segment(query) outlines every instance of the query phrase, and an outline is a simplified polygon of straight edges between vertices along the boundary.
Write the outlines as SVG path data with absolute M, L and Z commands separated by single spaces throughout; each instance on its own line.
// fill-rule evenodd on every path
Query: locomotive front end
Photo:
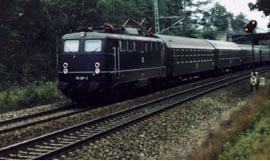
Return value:
M 66 96 L 77 102 L 84 101 L 91 101 L 94 97 L 98 95 L 110 87 L 112 77 L 111 76 L 110 71 L 113 71 L 113 54 L 106 52 L 105 47 L 106 39 L 102 35 L 98 35 L 94 33 L 87 33 L 83 32 L 81 33 L 75 33 L 66 35 L 62 37 L 61 53 L 59 56 L 59 83 L 58 87 Z

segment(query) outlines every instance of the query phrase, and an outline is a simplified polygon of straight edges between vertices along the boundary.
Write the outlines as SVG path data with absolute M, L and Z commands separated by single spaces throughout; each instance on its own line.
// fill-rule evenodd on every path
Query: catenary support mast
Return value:
M 159 15 L 159 13 L 158 0 L 154 0 L 154 5 L 155 19 L 155 32 L 158 33 L 160 32 Z

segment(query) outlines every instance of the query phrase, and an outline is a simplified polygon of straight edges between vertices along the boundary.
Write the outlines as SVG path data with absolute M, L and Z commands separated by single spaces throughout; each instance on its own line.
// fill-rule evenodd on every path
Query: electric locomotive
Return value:
M 165 56 L 163 41 L 158 38 L 141 36 L 129 34 L 121 34 L 98 32 L 83 32 L 79 33 L 74 33 L 63 36 L 62 41 L 62 49 L 59 58 L 59 88 L 68 97 L 75 101 L 87 100 L 88 98 L 93 99 L 97 97 L 106 97 L 106 94 L 119 92 L 123 89 L 144 87 L 153 82 L 157 82 L 166 77 Z

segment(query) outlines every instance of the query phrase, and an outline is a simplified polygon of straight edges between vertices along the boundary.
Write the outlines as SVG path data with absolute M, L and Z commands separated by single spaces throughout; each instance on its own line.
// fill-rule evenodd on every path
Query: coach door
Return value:
M 114 53 L 114 68 L 115 76 L 116 78 L 120 78 L 120 51 L 119 47 L 113 47 Z

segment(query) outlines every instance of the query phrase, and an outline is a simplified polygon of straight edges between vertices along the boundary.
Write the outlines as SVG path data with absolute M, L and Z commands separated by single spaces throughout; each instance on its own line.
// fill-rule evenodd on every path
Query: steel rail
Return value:
M 92 107 L 80 109 L 78 110 L 74 109 L 75 106 L 78 108 L 79 107 L 75 105 L 64 105 L 63 107 L 56 109 L 49 110 L 32 114 L 6 120 L 0 122 L 0 134 L 11 132 L 13 131 L 22 129 L 27 127 L 34 126 L 40 124 L 45 123 L 59 119 L 71 116 L 77 114 L 86 112 L 91 110 L 96 107 Z M 15 126 L 6 127 L 6 128 L 2 126 L 14 125 L 12 124 L 17 124 L 24 121 L 31 120 L 29 119 L 33 119 L 33 121 L 31 122 Z M 50 114 L 55 114 L 59 112 L 68 112 L 68 110 L 73 110 L 68 113 L 58 115 L 50 117 Z M 40 117 L 45 117 L 47 114 L 49 117 L 44 119 L 36 120 Z
M 132 107 L 127 110 L 123 110 L 106 116 L 88 121 L 80 124 L 45 135 L 26 141 L 0 149 L 0 158 L 21 159 L 47 159 L 52 157 L 60 153 L 75 147 L 89 141 L 94 140 L 107 134 L 120 129 L 134 123 L 158 113 L 168 110 L 177 105 L 210 92 L 221 88 L 240 81 L 246 79 L 250 76 L 248 72 L 244 72 L 244 74 L 240 74 L 226 78 L 216 81 L 208 83 L 189 89 L 161 98 L 154 100 L 138 105 Z M 174 97 L 181 97 L 176 100 L 168 100 Z M 269 70 L 269 68 L 261 71 L 262 72 Z

